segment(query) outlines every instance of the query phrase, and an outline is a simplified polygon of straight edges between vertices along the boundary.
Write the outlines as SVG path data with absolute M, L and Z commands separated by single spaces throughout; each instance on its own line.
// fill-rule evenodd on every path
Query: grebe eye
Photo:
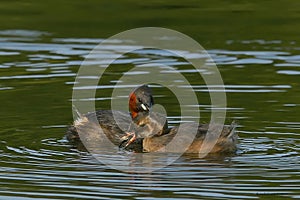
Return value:
M 142 100 L 143 99 L 139 98 L 137 99 L 139 103 L 142 103 Z

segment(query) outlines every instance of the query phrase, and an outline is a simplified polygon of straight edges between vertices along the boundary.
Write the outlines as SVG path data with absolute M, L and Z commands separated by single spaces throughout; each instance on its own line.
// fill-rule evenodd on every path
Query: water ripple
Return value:
M 70 94 L 62 95 L 71 91 L 71 85 L 77 85 L 74 81 L 76 67 L 80 66 L 90 50 L 104 39 L 98 38 L 55 38 L 43 40 L 44 36 L 50 36 L 47 32 L 24 30 L 0 30 L 0 57 L 3 61 L 0 65 L 1 92 L 6 95 L 1 95 L 2 109 L 6 112 L 2 116 L 0 155 L 0 171 L 1 199 L 30 199 L 34 198 L 47 199 L 109 199 L 134 199 L 224 199 L 299 198 L 300 156 L 300 123 L 295 117 L 299 110 L 299 103 L 296 96 L 299 92 L 296 81 L 300 60 L 299 51 L 295 47 L 292 52 L 276 50 L 284 41 L 270 40 L 227 41 L 228 45 L 239 43 L 248 50 L 240 51 L 212 49 L 208 51 L 213 60 L 207 58 L 207 62 L 216 62 L 224 78 L 225 86 L 212 84 L 209 88 L 197 79 L 189 86 L 182 84 L 182 88 L 195 89 L 202 104 L 183 107 L 190 109 L 197 107 L 202 109 L 201 115 L 209 115 L 211 110 L 217 109 L 211 106 L 209 102 L 203 101 L 206 92 L 228 92 L 228 107 L 218 109 L 227 111 L 229 120 L 238 118 L 241 122 L 237 130 L 240 136 L 237 154 L 232 156 L 224 155 L 201 159 L 196 155 L 183 155 L 177 161 L 162 169 L 149 173 L 149 166 L 136 166 L 142 173 L 133 170 L 129 173 L 115 170 L 97 160 L 86 152 L 76 148 L 67 142 L 63 137 L 66 128 L 72 117 L 65 112 L 70 109 Z M 124 41 L 113 40 L 102 49 L 99 57 L 91 56 L 94 61 L 86 64 L 106 64 L 113 58 L 119 58 L 113 65 L 118 67 L 130 65 L 137 67 L 137 71 L 128 73 L 133 77 L 148 73 L 147 68 L 160 64 L 173 67 L 188 78 L 197 73 L 206 73 L 205 69 L 198 71 L 189 66 L 188 62 L 178 57 L 179 54 L 192 58 L 200 58 L 201 54 L 175 50 L 175 54 L 157 49 L 145 49 L 141 46 L 122 45 Z M 102 157 L 122 166 L 131 162 L 128 158 L 137 159 L 138 155 L 133 153 L 114 155 L 107 153 Z M 96 89 L 109 90 L 114 88 L 119 76 L 127 73 L 117 71 L 108 85 L 79 87 L 74 89 Z M 190 120 L 189 116 L 182 116 L 173 110 L 168 117 L 171 125 Z M 31 94 L 22 93 L 22 98 L 16 100 L 16 88 L 35 88 L 37 93 Z M 174 155 L 167 154 L 149 163 L 152 167 L 163 164 Z M 173 105 L 167 93 L 156 94 L 155 98 L 169 106 Z M 103 95 L 98 97 L 79 100 L 82 101 L 110 101 L 112 97 Z M 52 92 L 57 95 L 59 84 L 66 87 L 59 97 L 47 96 Z M 21 99 L 27 95 L 36 102 L 28 104 Z M 138 85 L 119 85 L 121 89 L 133 88 Z M 260 46 L 262 50 L 251 50 L 253 44 Z M 161 72 L 172 73 L 172 71 L 160 66 Z M 97 79 L 97 76 L 83 76 L 82 79 Z M 241 78 L 241 72 L 250 74 L 249 78 Z M 127 55 L 121 55 L 136 48 L 142 48 Z M 164 87 L 152 85 L 154 90 L 160 90 Z M 285 116 L 280 116 L 282 109 L 286 109 Z M 58 98 L 67 105 L 57 103 Z M 49 83 L 45 89 L 44 84 L 45 80 Z M 244 64 L 245 68 L 235 68 Z M 7 129 L 12 124 L 16 127 Z M 179 83 L 183 80 L 175 80 Z
M 300 71 L 292 70 L 278 70 L 277 72 L 278 74 L 293 75 L 300 75 Z

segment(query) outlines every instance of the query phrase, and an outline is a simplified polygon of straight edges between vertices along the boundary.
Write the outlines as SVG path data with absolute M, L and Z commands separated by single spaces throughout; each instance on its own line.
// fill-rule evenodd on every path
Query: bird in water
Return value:
M 78 142 L 84 140 L 85 142 L 94 141 L 103 141 L 103 136 L 107 137 L 112 143 L 122 149 L 137 152 L 162 152 L 199 153 L 203 152 L 216 153 L 232 153 L 236 151 L 237 137 L 235 121 L 230 125 L 220 125 L 216 123 L 205 124 L 191 123 L 184 123 L 179 126 L 168 128 L 166 116 L 152 111 L 152 107 L 154 103 L 151 89 L 146 85 L 142 85 L 131 92 L 129 96 L 129 113 L 121 111 L 103 110 L 99 110 L 95 112 L 88 113 L 75 120 L 74 124 L 68 128 L 66 136 L 69 141 Z M 78 132 L 82 133 L 80 138 Z
M 166 117 L 159 113 L 150 111 L 154 103 L 151 89 L 145 84 L 134 89 L 129 96 L 129 114 L 128 112 L 112 110 L 98 110 L 94 112 L 90 112 L 84 115 L 78 114 L 79 118 L 69 127 L 66 133 L 66 138 L 71 142 L 75 144 L 79 144 L 82 142 L 87 142 L 102 141 L 107 138 L 115 145 L 127 150 L 140 152 L 142 151 L 142 147 L 141 143 L 143 138 L 155 133 L 163 132 L 167 127 Z

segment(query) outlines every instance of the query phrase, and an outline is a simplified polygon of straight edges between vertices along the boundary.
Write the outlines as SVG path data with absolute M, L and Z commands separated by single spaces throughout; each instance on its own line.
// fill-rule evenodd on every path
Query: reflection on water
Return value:
M 2 103 L 0 121 L 1 190 L 0 194 L 3 198 L 14 197 L 27 197 L 60 199 L 76 198 L 87 199 L 128 198 L 132 197 L 147 199 L 159 198 L 246 199 L 269 197 L 274 196 L 300 198 L 299 187 L 300 150 L 299 93 L 299 77 L 300 49 L 293 44 L 288 49 L 281 45 L 287 41 L 269 40 L 224 41 L 224 49 L 209 49 L 209 53 L 218 66 L 224 81 L 228 100 L 227 115 L 229 121 L 235 119 L 239 121 L 238 131 L 240 136 L 239 150 L 235 156 L 213 157 L 201 160 L 195 155 L 185 155 L 165 168 L 149 173 L 147 167 L 159 166 L 176 155 L 170 154 L 137 154 L 121 152 L 119 156 L 102 154 L 121 166 L 133 159 L 139 159 L 148 165 L 141 165 L 138 174 L 135 170 L 130 173 L 115 170 L 91 157 L 88 153 L 76 150 L 62 137 L 67 125 L 71 123 L 71 91 L 78 68 L 84 58 L 102 39 L 78 38 L 52 38 L 50 33 L 26 30 L 0 30 L 0 99 Z M 113 64 L 121 70 L 109 71 L 105 84 L 96 87 L 100 95 L 87 101 L 96 101 L 97 107 L 106 108 L 111 100 L 110 93 L 118 79 L 131 65 L 137 66 L 149 63 L 162 63 L 174 67 L 191 79 L 192 86 L 200 100 L 200 105 L 191 105 L 201 109 L 201 121 L 209 121 L 212 108 L 208 96 L 208 90 L 203 81 L 193 79 L 192 75 L 198 72 L 189 67 L 187 62 L 162 50 L 143 49 L 124 55 Z M 167 90 L 156 86 L 154 89 L 157 102 L 167 107 L 170 124 L 178 124 L 180 115 L 176 106 L 177 102 L 171 98 Z M 131 49 L 131 46 L 122 46 L 122 41 L 111 41 L 101 55 L 107 59 L 119 56 L 123 50 Z M 147 67 L 129 74 L 134 77 L 147 72 Z M 232 45 L 243 44 L 243 51 L 233 50 Z M 212 90 L 217 93 L 223 86 L 214 85 Z M 136 86 L 132 85 L 124 85 L 119 89 L 127 89 Z M 172 73 L 161 67 L 161 73 Z M 96 77 L 83 77 L 92 79 Z M 256 49 L 251 48 L 255 45 Z

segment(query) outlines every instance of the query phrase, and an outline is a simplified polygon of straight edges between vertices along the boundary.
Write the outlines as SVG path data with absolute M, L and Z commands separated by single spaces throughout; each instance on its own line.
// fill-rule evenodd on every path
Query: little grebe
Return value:
M 142 85 L 131 92 L 129 96 L 129 113 L 127 112 L 111 110 L 99 110 L 94 112 L 90 112 L 84 115 L 80 116 L 80 118 L 74 121 L 74 124 L 69 127 L 66 133 L 66 138 L 70 141 L 76 144 L 81 142 L 84 140 L 92 141 L 97 139 L 102 140 L 100 137 L 104 134 L 114 145 L 121 146 L 127 150 L 142 151 L 141 142 L 143 138 L 151 135 L 154 133 L 159 133 L 168 128 L 167 125 L 166 119 L 162 114 L 150 111 L 154 103 L 151 89 L 146 85 Z M 83 137 L 79 137 L 79 132 L 84 134 Z M 99 124 L 101 128 L 100 130 Z
M 189 141 L 188 146 L 184 149 L 185 153 L 195 153 L 204 152 L 207 150 L 211 153 L 232 153 L 236 151 L 237 135 L 235 128 L 236 126 L 234 122 L 230 125 L 223 126 L 213 123 L 209 124 L 183 123 L 180 127 L 176 126 L 168 129 L 166 117 L 156 112 L 151 112 L 151 109 L 154 104 L 151 89 L 146 85 L 142 85 L 134 90 L 129 96 L 129 108 L 130 114 L 125 112 L 119 111 L 101 110 L 87 114 L 75 121 L 73 126 L 69 127 L 66 135 L 68 140 L 73 141 L 79 141 L 83 139 L 78 137 L 78 131 L 86 133 L 89 141 L 99 137 L 99 123 L 106 137 L 114 144 L 126 150 L 137 152 L 182 152 L 182 149 L 174 145 L 168 146 L 178 132 L 184 132 L 181 137 L 179 142 L 183 143 Z M 214 140 L 204 140 L 207 136 L 213 138 L 217 138 Z M 195 136 L 190 133 L 196 130 Z M 215 135 L 221 131 L 220 135 Z M 116 121 L 120 122 L 117 125 Z

